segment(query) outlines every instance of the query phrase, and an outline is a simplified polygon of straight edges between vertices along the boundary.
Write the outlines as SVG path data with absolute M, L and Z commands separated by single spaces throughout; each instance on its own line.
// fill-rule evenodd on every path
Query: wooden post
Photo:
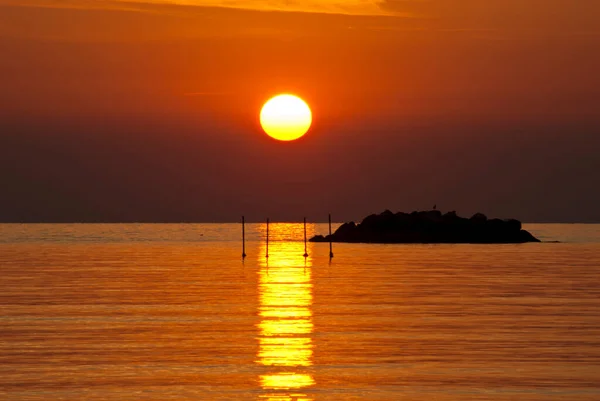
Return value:
M 245 252 L 245 218 L 246 217 L 242 216 L 242 240 L 243 244 L 242 251 L 242 258 L 244 258 L 247 256 Z
M 266 227 L 266 258 L 269 258 L 269 218 L 267 218 Z
M 333 258 L 334 256 L 332 249 L 332 233 L 331 218 L 331 214 L 329 214 L 329 230 L 330 248 L 330 258 Z
M 307 250 L 307 235 L 306 222 L 306 218 L 304 218 L 304 247 L 305 251 L 303 256 L 306 258 L 309 256 Z

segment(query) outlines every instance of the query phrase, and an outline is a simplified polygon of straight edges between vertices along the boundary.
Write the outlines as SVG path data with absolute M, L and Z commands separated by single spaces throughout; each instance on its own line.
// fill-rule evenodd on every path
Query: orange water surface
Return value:
M 304 258 L 302 224 L 271 224 L 268 259 L 264 225 L 248 225 L 247 259 L 241 260 L 240 226 L 232 224 L 192 225 L 0 225 L 0 400 L 315 400 L 435 400 L 446 401 L 473 400 L 600 400 L 600 225 L 528 225 L 541 239 L 564 242 L 515 245 L 382 245 L 334 244 L 335 257 L 330 261 L 328 244 L 307 244 L 308 258 Z M 326 232 L 326 225 L 308 225 L 308 236 Z

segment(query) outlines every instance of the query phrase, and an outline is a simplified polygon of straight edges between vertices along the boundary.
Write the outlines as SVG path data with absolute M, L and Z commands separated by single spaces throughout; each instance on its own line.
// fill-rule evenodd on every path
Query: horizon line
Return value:
M 207 221 L 118 221 L 114 220 L 98 221 L 53 221 L 0 221 L 0 225 L 5 225 L 50 224 L 58 225 L 61 224 L 87 224 L 91 225 L 96 224 L 148 224 L 160 224 L 164 225 L 181 224 L 241 224 L 241 220 Z M 522 224 L 595 224 L 600 224 L 600 221 L 521 221 Z M 276 220 L 270 219 L 270 224 L 303 224 L 303 220 Z M 245 224 L 266 224 L 266 218 L 263 220 L 250 220 L 246 219 Z M 317 220 L 313 221 L 307 220 L 307 223 L 320 224 L 327 224 L 329 220 Z M 353 221 L 357 223 L 363 220 L 349 220 L 339 221 L 331 220 L 335 224 L 342 224 Z

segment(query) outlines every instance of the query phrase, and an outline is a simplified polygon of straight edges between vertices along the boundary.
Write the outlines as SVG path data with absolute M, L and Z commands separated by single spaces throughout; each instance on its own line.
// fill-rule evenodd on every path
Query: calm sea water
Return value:
M 271 224 L 271 240 L 267 262 L 264 225 L 249 225 L 246 261 L 241 260 L 240 226 L 228 224 L 200 225 L 0 225 L 0 400 L 426 400 L 600 400 L 600 225 L 530 225 L 526 227 L 543 239 L 563 242 L 519 245 L 373 245 L 334 244 L 335 259 L 329 261 L 327 244 L 309 244 L 305 260 L 301 224 Z M 309 225 L 309 235 L 326 232 L 325 225 Z

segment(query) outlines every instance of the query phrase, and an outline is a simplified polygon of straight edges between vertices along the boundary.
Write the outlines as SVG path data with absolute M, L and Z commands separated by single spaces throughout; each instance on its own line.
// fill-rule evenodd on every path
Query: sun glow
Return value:
M 282 94 L 274 97 L 267 101 L 263 107 L 260 114 L 260 122 L 263 129 L 268 135 L 275 139 L 282 141 L 293 141 L 305 135 L 312 123 L 312 114 L 310 108 L 303 100 L 296 96 L 288 94 Z

